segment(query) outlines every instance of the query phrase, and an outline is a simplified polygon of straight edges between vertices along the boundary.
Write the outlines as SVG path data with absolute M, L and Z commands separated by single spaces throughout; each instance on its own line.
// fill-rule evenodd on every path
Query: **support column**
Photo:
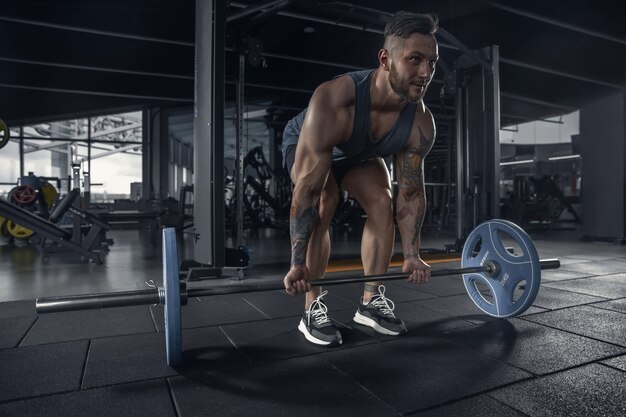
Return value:
M 149 141 L 150 145 L 148 149 L 144 151 L 149 159 L 147 166 L 149 166 L 149 171 L 144 171 L 145 178 L 145 172 L 149 172 L 149 193 L 144 194 L 144 198 L 157 199 L 167 198 L 169 181 L 168 170 L 170 148 L 168 139 L 166 118 L 160 108 L 154 108 L 150 110 L 149 122 L 144 126 L 149 126 Z
M 456 100 L 457 111 L 456 115 L 457 151 L 457 163 L 462 165 L 458 167 L 457 178 L 458 187 L 464 187 L 457 190 L 457 206 L 459 210 L 457 218 L 457 237 L 463 237 L 480 223 L 500 216 L 500 143 L 499 139 L 500 125 L 499 55 L 499 46 L 491 46 L 475 52 L 490 66 L 486 67 L 471 57 L 463 55 L 457 62 L 456 69 L 463 74 L 463 82 Z
M 151 120 L 152 110 L 147 109 L 142 111 L 142 182 L 141 193 L 143 200 L 150 200 L 152 197 L 153 182 L 151 165 L 152 163 L 151 153 L 152 139 L 152 131 Z
M 223 127 L 224 111 L 224 86 L 225 2 L 218 0 L 196 0 L 196 35 L 194 131 L 194 260 L 198 263 L 216 268 L 224 267 L 224 148 L 224 131 Z
M 582 231 L 584 239 L 606 241 L 622 244 L 626 243 L 626 119 L 625 92 L 621 91 L 590 103 L 580 110 L 580 135 L 582 139 L 582 184 L 581 188 L 582 202 Z

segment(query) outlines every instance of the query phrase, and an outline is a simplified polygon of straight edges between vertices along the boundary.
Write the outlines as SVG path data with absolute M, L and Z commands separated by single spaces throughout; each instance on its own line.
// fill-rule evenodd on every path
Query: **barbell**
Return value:
M 461 268 L 451 269 L 435 269 L 430 272 L 432 277 L 462 274 L 465 287 L 472 301 L 484 312 L 493 317 L 504 318 L 516 316 L 524 312 L 533 302 L 539 290 L 541 270 L 559 268 L 559 259 L 540 260 L 532 240 L 519 226 L 504 220 L 490 220 L 480 225 L 469 234 L 462 252 Z M 185 282 L 180 282 L 178 256 L 175 229 L 166 227 L 163 231 L 163 287 L 154 287 L 150 289 L 118 292 L 38 298 L 36 302 L 37 313 L 47 313 L 151 304 L 164 304 L 166 356 L 168 365 L 175 366 L 181 363 L 182 345 L 181 305 L 187 304 L 187 298 L 285 289 L 282 281 L 261 282 L 188 289 Z M 353 283 L 407 279 L 407 272 L 381 275 L 366 275 L 355 277 L 342 277 L 313 281 L 312 286 L 329 286 Z M 505 243 L 512 239 L 521 253 L 511 250 Z

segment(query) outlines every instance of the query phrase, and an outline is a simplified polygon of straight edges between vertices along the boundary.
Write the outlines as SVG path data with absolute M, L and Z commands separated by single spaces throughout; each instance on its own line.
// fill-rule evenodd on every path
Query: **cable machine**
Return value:
M 455 77 L 450 77 L 456 82 L 455 105 L 456 172 L 456 234 L 457 242 L 461 242 L 474 227 L 487 220 L 500 217 L 500 143 L 499 139 L 500 123 L 499 56 L 499 46 L 490 46 L 477 51 L 467 52 L 458 58 L 454 65 Z

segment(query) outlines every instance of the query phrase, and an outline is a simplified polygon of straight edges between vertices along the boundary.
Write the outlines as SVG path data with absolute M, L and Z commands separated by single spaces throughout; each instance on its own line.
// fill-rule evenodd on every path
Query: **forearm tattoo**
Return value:
M 292 207 L 290 215 L 290 225 L 291 247 L 292 254 L 291 265 L 305 265 L 308 243 L 311 235 L 319 220 L 319 204 L 304 208 L 298 207 Z
M 424 191 L 423 175 L 422 162 L 425 155 L 431 147 L 432 139 L 428 139 L 421 128 L 418 125 L 419 139 L 420 144 L 418 149 L 411 149 L 402 153 L 400 157 L 397 159 L 399 176 L 399 190 L 403 192 L 406 200 L 411 201 Z
M 425 192 L 422 161 L 432 144 L 432 139 L 428 139 L 421 128 L 422 127 L 418 127 L 420 143 L 419 149 L 414 149 L 408 150 L 400 154 L 396 160 L 398 167 L 398 183 L 400 196 L 398 200 L 399 206 L 397 209 L 397 220 L 400 222 L 405 219 L 410 223 L 405 230 L 412 232 L 411 241 L 411 245 L 415 250 L 407 251 L 404 257 L 418 257 L 416 245 L 419 245 L 420 233 L 426 209 Z

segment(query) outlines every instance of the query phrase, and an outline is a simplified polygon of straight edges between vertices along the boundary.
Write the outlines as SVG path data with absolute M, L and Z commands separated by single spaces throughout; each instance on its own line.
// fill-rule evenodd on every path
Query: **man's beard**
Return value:
M 415 103 L 419 102 L 423 97 L 423 95 L 419 95 L 418 97 L 412 97 L 409 90 L 410 86 L 409 84 L 406 84 L 401 81 L 393 63 L 390 67 L 389 81 L 392 89 L 402 100 L 410 102 Z M 425 94 L 425 88 L 424 91 Z

